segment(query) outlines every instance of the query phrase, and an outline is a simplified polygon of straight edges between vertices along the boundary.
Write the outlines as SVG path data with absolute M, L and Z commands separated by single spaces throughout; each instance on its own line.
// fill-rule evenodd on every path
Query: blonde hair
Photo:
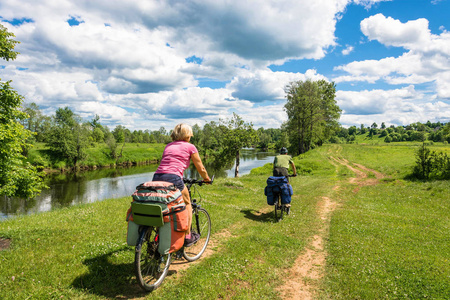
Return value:
M 187 141 L 189 137 L 191 137 L 193 136 L 193 132 L 191 126 L 188 125 L 183 123 L 179 123 L 181 124 L 176 125 L 174 129 L 171 134 L 172 141 Z

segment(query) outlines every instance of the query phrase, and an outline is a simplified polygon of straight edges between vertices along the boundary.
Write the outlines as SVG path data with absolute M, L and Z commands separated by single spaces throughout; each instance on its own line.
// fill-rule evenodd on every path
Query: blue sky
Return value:
M 106 0 L 90 1 L 60 0 L 1 0 L 0 5 L 0 21 L 21 42 L 15 49 L 21 53 L 14 62 L 0 62 L 0 79 L 13 81 L 13 85 L 28 103 L 35 102 L 49 116 L 58 108 L 68 106 L 87 121 L 99 114 L 101 123 L 112 128 L 121 124 L 132 130 L 157 130 L 162 126 L 169 130 L 178 123 L 198 124 L 230 118 L 234 111 L 256 127 L 278 128 L 287 118 L 283 108 L 286 101 L 284 87 L 292 81 L 325 79 L 337 83 L 336 101 L 343 111 L 340 122 L 344 126 L 386 122 L 387 125 L 405 125 L 415 122 L 448 122 L 450 118 L 450 35 L 449 0 L 424 0 L 420 1 L 392 0 L 287 0 L 273 1 L 251 0 L 246 1 L 224 0 L 143 1 L 139 0 L 119 1 Z

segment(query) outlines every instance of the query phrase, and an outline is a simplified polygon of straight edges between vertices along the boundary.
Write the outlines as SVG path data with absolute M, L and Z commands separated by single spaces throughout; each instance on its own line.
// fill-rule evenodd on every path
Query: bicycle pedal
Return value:
M 183 255 L 183 251 L 181 250 L 180 250 L 176 252 L 175 258 L 178 259 L 182 259 Z

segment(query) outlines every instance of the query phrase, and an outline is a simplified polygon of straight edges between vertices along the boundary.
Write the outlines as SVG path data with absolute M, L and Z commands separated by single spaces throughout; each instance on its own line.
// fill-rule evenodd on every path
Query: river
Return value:
M 58 208 L 74 205 L 99 201 L 106 199 L 123 197 L 130 195 L 134 192 L 136 186 L 144 182 L 151 180 L 158 165 L 147 165 L 145 166 L 135 166 L 127 168 L 104 169 L 80 172 L 76 173 L 51 174 L 46 177 L 46 183 L 50 188 L 43 190 L 39 196 L 33 199 L 23 199 L 0 197 L 0 221 L 13 216 L 27 214 L 32 214 L 52 210 Z M 272 161 L 275 153 L 271 152 L 262 152 L 251 149 L 243 149 L 241 153 L 239 176 L 249 174 L 251 169 L 261 166 Z M 210 176 L 214 175 L 217 177 L 234 177 L 235 166 L 229 169 L 214 169 L 206 163 L 205 165 Z M 199 177 L 193 166 L 185 172 L 185 177 Z

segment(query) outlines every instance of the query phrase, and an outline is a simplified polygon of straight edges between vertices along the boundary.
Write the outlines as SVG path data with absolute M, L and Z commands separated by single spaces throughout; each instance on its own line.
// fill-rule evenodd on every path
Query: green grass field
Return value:
M 132 198 L 112 199 L 4 221 L 0 223 L 0 237 L 11 239 L 11 247 L 0 252 L 0 290 L 3 299 L 133 299 L 280 299 L 280 292 L 296 259 L 306 251 L 315 235 L 324 234 L 326 256 L 319 279 L 297 278 L 308 282 L 313 288 L 312 294 L 314 299 L 447 299 L 450 294 L 450 224 L 450 181 L 410 181 L 406 179 L 414 163 L 414 145 L 396 145 L 392 143 L 377 145 L 326 145 L 295 158 L 300 176 L 291 179 L 294 191 L 291 214 L 278 223 L 274 222 L 273 207 L 268 206 L 263 192 L 266 180 L 270 173 L 270 165 L 253 170 L 251 174 L 240 178 L 218 179 L 213 185 L 201 187 L 203 205 L 212 217 L 212 241 L 209 254 L 198 261 L 176 271 L 176 262 L 160 288 L 150 294 L 143 293 L 135 282 L 133 266 L 134 249 L 126 245 L 126 228 L 125 215 Z M 386 176 L 376 184 L 358 185 L 349 181 L 356 175 L 346 166 L 336 163 L 331 157 L 347 160 L 381 172 Z M 323 222 L 319 214 L 319 205 L 324 196 L 339 204 L 332 214 L 327 232 L 321 233 Z M 432 145 L 447 152 L 448 146 Z M 376 178 L 369 173 L 367 180 Z

